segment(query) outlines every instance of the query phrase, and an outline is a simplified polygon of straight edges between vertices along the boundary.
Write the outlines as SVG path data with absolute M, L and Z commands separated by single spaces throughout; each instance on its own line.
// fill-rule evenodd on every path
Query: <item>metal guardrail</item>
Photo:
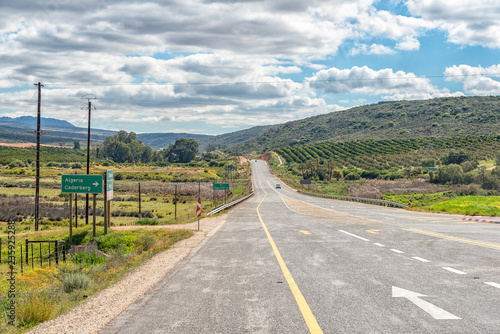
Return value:
M 212 215 L 231 207 L 245 200 L 250 197 L 254 194 L 253 190 L 249 195 L 246 196 L 234 201 L 218 207 L 212 210 L 205 215 L 207 216 Z
M 408 205 L 406 205 L 399 203 L 391 201 L 387 201 L 383 200 L 367 198 L 354 197 L 346 196 L 331 195 L 323 194 L 312 193 L 299 190 L 297 190 L 297 192 L 308 195 L 318 197 L 325 198 L 329 198 L 343 200 L 360 202 L 372 204 L 382 205 L 386 205 L 403 208 L 408 208 Z

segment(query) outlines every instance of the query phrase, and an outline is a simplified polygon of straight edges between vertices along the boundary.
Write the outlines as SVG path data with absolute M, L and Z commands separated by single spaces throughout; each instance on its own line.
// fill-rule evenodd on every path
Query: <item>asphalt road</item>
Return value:
M 463 221 L 461 216 L 427 214 L 363 204 L 315 198 L 299 194 L 286 187 L 275 189 L 276 179 L 269 172 L 265 163 L 261 161 L 253 164 L 255 196 L 237 207 L 219 231 L 203 243 L 155 287 L 104 328 L 101 333 L 380 333 L 500 333 L 500 225 Z

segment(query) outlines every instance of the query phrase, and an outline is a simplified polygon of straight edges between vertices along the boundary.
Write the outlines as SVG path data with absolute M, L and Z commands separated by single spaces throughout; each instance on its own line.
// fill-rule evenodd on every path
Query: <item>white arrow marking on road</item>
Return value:
M 93 184 L 96 188 L 99 184 L 97 181 L 93 183 Z
M 398 287 L 392 286 L 392 297 L 398 298 L 399 297 L 406 298 L 414 304 L 419 307 L 426 312 L 436 319 L 441 320 L 447 320 L 462 319 L 430 303 L 419 298 L 420 297 L 425 297 L 426 295 L 421 294 L 404 289 Z

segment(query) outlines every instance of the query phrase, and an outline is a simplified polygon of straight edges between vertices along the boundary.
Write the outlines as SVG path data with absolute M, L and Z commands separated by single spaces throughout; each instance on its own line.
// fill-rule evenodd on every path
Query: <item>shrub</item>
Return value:
M 359 174 L 355 172 L 351 172 L 347 174 L 344 179 L 347 180 L 359 180 L 361 178 Z
M 122 173 L 118 172 L 113 175 L 115 181 L 116 180 L 123 180 L 124 178 Z
M 36 291 L 32 291 L 25 295 L 24 298 L 20 300 L 17 306 L 16 313 L 16 318 L 19 324 L 24 326 L 35 325 L 49 320 L 56 307 L 56 303 L 44 294 Z
M 101 254 L 95 249 L 88 251 L 77 252 L 72 255 L 71 258 L 74 263 L 80 264 L 84 263 L 89 265 L 96 264 L 100 264 L 106 261 L 106 257 Z
M 86 289 L 92 282 L 88 275 L 82 272 L 77 272 L 75 273 L 71 273 L 65 276 L 62 281 L 63 286 L 63 290 L 67 293 L 70 293 L 76 290 Z
M 134 223 L 137 225 L 160 225 L 160 223 L 158 219 L 144 218 L 138 220 Z
M 83 166 L 79 163 L 73 163 L 71 166 L 72 169 L 81 169 L 82 167 Z
M 155 238 L 149 235 L 141 235 L 135 242 L 137 249 L 142 251 L 146 251 L 152 248 L 156 243 L 156 242 Z

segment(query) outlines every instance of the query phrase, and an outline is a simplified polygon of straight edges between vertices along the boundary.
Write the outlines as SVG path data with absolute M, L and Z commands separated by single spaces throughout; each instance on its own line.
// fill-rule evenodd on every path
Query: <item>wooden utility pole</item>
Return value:
M 139 208 L 138 206 L 139 212 L 139 217 L 142 218 L 141 205 L 141 185 L 142 184 L 138 183 L 138 187 L 139 199 L 138 198 L 139 202 Z
M 91 100 L 97 98 L 93 97 L 91 98 L 83 96 L 82 99 L 87 99 L 88 101 L 88 128 L 87 149 L 87 163 L 86 174 L 89 175 L 90 167 L 90 148 L 91 126 L 91 113 L 92 105 Z M 86 215 L 85 213 L 86 221 L 86 225 L 88 225 L 89 215 L 89 194 L 86 194 Z
M 37 118 L 37 129 L 36 133 L 37 141 L 36 149 L 37 147 L 36 160 L 36 184 L 35 189 L 36 187 L 35 202 L 35 231 L 39 231 L 39 191 L 40 183 L 39 185 L 40 177 L 40 148 L 41 126 L 40 122 L 41 120 L 41 88 L 43 85 L 39 82 L 33 85 L 38 86 L 38 95 Z

